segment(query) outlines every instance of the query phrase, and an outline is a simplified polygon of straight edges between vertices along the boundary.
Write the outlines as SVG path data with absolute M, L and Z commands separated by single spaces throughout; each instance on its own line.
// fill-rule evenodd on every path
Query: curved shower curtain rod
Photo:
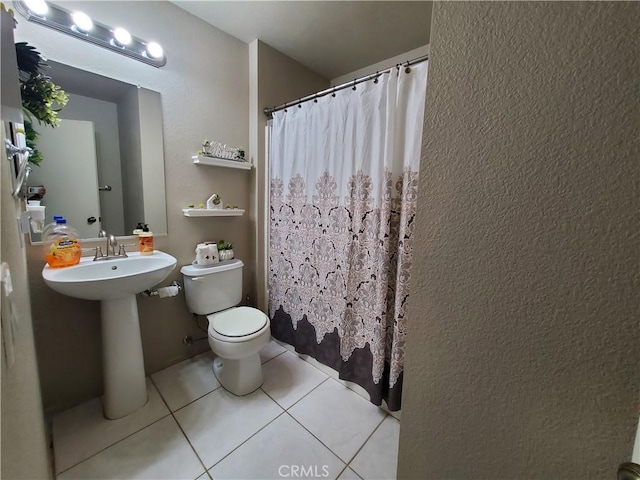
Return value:
M 424 55 L 424 56 L 405 62 L 396 65 L 385 70 L 364 76 L 353 80 L 301 98 L 294 101 L 270 108 L 265 108 L 263 111 L 267 117 L 271 117 L 274 112 L 288 108 L 296 105 L 301 106 L 301 104 L 311 100 L 315 100 L 329 94 L 333 94 L 337 91 L 350 87 L 354 89 L 357 84 L 362 83 L 370 79 L 375 78 L 374 82 L 377 82 L 377 77 L 383 74 L 391 72 L 394 68 L 399 69 L 403 66 L 408 74 L 410 70 L 410 66 L 428 60 L 428 55 Z

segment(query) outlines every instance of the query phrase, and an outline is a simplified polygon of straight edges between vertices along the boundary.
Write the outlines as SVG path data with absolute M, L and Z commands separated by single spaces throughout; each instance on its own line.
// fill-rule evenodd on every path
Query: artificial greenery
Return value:
M 42 160 L 42 154 L 35 149 L 38 134 L 33 127 L 33 119 L 37 120 L 39 124 L 43 124 L 55 127 L 59 125 L 58 112 L 67 104 L 68 98 L 65 92 L 58 86 L 54 84 L 50 77 L 44 74 L 45 69 L 49 67 L 36 49 L 25 42 L 20 42 L 15 44 L 21 91 L 22 103 L 25 114 L 25 134 L 27 146 L 35 150 L 29 157 L 29 162 L 38 166 Z
M 32 149 L 32 153 L 30 154 L 28 159 L 30 163 L 34 164 L 38 166 L 41 162 L 43 158 L 41 153 L 38 149 L 37 151 L 36 142 L 39 135 L 37 131 L 33 127 L 30 121 L 25 119 L 24 124 L 24 128 L 25 140 L 26 146 Z
M 40 73 L 44 73 L 44 67 L 45 65 L 39 52 L 35 50 L 35 47 L 29 45 L 25 42 L 19 42 L 15 44 L 19 74 L 21 80 L 28 78 L 28 76 Z
M 42 74 L 31 75 L 26 81 L 21 82 L 21 92 L 23 108 L 28 112 L 29 116 L 36 119 L 39 124 L 46 124 L 54 127 L 58 126 L 60 121 L 57 116 L 60 109 L 66 105 L 68 98 L 65 92 L 59 87 L 52 82 L 50 78 Z M 54 104 L 59 106 L 59 108 L 54 108 Z
M 232 244 L 228 243 L 227 243 L 223 240 L 221 240 L 217 242 L 217 248 L 219 251 L 232 249 L 233 248 Z

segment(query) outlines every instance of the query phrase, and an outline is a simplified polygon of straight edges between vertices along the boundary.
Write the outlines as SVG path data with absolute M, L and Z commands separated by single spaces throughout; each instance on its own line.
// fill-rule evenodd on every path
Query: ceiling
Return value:
M 175 0 L 174 4 L 246 43 L 259 39 L 329 80 L 425 45 L 429 42 L 430 23 L 432 2 L 423 1 L 189 1 Z

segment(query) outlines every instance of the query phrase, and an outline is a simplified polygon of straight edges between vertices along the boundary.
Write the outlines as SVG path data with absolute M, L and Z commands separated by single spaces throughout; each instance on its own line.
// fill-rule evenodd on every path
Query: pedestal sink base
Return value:
M 136 298 L 133 294 L 122 298 L 101 300 L 102 346 L 104 393 L 103 399 L 104 413 L 107 419 L 116 419 L 131 414 L 147 403 L 147 396 L 143 355 Z
M 42 276 L 49 287 L 58 292 L 76 298 L 101 301 L 104 392 L 103 402 L 105 416 L 109 419 L 116 419 L 133 413 L 146 403 L 147 397 L 142 347 L 137 306 L 135 294 L 150 288 L 166 279 L 177 263 L 176 258 L 163 252 L 155 250 L 152 255 L 142 255 L 138 252 L 129 252 L 127 257 L 119 256 L 94 261 L 92 257 L 83 257 L 78 265 L 62 268 L 52 268 L 47 265 L 42 269 Z

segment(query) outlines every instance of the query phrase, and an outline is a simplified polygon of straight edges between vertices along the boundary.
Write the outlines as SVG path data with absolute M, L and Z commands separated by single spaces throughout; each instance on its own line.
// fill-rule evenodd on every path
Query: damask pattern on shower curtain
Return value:
M 269 305 L 273 336 L 295 346 L 297 351 L 309 354 L 338 371 L 341 378 L 360 384 L 370 393 L 372 402 L 379 404 L 384 397 L 392 410 L 400 407 L 401 382 L 404 359 L 406 316 L 412 252 L 412 238 L 417 199 L 418 173 L 407 167 L 402 174 L 394 176 L 385 169 L 382 198 L 373 198 L 373 183 L 371 177 L 359 170 L 348 179 L 345 200 L 340 203 L 337 180 L 327 170 L 314 185 L 306 185 L 302 175 L 294 175 L 286 186 L 279 177 L 271 178 L 271 214 L 269 292 Z M 313 329 L 316 345 L 310 345 L 308 328 Z M 308 188 L 313 188 L 313 195 L 309 195 Z

